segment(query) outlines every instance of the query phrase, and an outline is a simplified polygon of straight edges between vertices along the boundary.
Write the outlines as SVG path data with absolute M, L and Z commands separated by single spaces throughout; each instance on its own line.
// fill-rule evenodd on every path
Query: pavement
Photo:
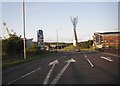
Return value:
M 94 51 L 83 51 L 79 52 L 57 52 L 57 54 L 36 60 L 19 65 L 2 71 L 2 82 L 3 86 L 5 84 L 48 84 L 53 86 L 59 84 L 119 84 L 119 65 L 118 67 L 119 56 L 112 55 Z

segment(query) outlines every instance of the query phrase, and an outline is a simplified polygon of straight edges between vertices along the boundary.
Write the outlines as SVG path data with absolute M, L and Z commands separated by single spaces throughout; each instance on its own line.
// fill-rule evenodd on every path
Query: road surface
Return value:
M 118 62 L 120 57 L 109 54 L 92 51 L 82 51 L 80 52 L 57 52 L 57 54 L 43 58 L 34 61 L 28 62 L 12 68 L 5 70 L 3 70 L 2 76 L 2 84 L 49 84 L 52 86 L 56 85 L 57 84 L 118 84 L 118 80 L 119 76 L 118 72 Z

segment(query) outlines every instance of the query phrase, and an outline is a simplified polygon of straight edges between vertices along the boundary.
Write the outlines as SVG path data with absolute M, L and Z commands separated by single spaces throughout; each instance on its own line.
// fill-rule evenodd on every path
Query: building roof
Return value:
M 111 36 L 109 35 L 114 36 L 120 36 L 120 32 L 105 32 L 101 33 L 97 32 L 93 34 L 99 35 L 108 36 L 106 35 Z
M 101 34 L 120 34 L 120 32 L 104 32 L 102 33 L 98 33 Z

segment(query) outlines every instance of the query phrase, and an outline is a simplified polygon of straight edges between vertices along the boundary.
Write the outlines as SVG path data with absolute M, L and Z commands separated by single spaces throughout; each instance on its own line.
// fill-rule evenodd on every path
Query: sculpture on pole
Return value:
M 76 30 L 76 26 L 78 21 L 78 16 L 76 17 L 72 17 L 74 18 L 70 17 L 70 18 L 73 25 L 74 37 L 73 45 L 76 46 L 76 49 L 79 50 L 78 46 L 78 42 Z
M 70 16 L 71 20 L 72 24 L 73 24 L 74 36 L 74 41 L 73 45 L 76 46 L 77 46 L 78 41 L 77 38 L 76 27 L 78 19 L 78 16 L 73 18 L 71 17 Z

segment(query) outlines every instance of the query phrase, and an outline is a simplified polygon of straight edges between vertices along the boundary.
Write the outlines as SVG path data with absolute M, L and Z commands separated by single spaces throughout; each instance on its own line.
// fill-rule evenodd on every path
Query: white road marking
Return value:
M 94 66 L 90 61 L 88 58 L 87 60 L 91 66 L 92 68 Z
M 87 58 L 86 54 L 85 57 L 86 58 Z
M 91 61 L 87 58 L 86 54 L 84 52 L 84 55 L 88 62 L 91 66 L 91 67 L 95 67 L 94 66 Z
M 52 65 L 52 67 L 48 73 L 45 79 L 43 84 L 48 84 L 49 80 L 49 78 L 51 75 L 54 68 L 57 63 L 58 65 L 58 60 L 56 60 L 52 62 L 48 65 Z
M 38 68 L 37 69 L 30 72 L 14 80 L 8 83 L 8 84 L 12 84 L 12 83 L 25 77 L 39 70 L 40 69 L 42 69 L 40 67 Z
M 114 61 L 109 57 L 105 57 L 101 56 L 100 58 L 102 58 L 108 61 Z
M 87 57 L 84 51 L 84 55 L 87 60 Z
M 66 61 L 67 63 L 57 75 L 53 81 L 52 80 L 51 86 L 54 86 L 58 81 L 65 71 L 72 61 L 73 62 L 77 62 L 75 60 L 71 58 L 70 60 Z

